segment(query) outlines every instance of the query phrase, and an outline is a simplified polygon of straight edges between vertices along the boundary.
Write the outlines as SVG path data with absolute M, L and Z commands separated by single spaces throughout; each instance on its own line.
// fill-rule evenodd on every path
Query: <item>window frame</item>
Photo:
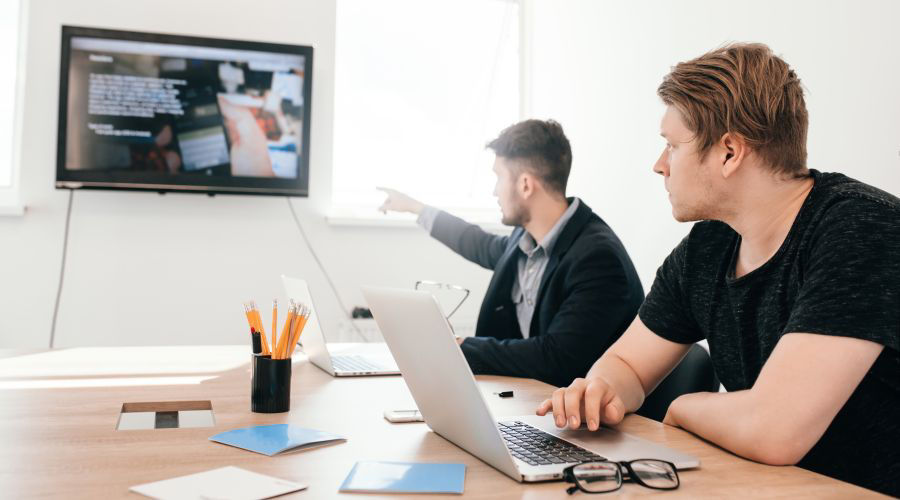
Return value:
M 21 200 L 21 169 L 22 127 L 24 118 L 23 105 L 25 89 L 25 80 L 27 25 L 29 5 L 29 0 L 15 0 L 18 4 L 18 19 L 16 27 L 16 46 L 15 78 L 13 84 L 13 98 L 12 134 L 9 151 L 0 155 L 0 161 L 9 162 L 10 176 L 8 185 L 0 185 L 0 216 L 22 216 L 26 210 Z

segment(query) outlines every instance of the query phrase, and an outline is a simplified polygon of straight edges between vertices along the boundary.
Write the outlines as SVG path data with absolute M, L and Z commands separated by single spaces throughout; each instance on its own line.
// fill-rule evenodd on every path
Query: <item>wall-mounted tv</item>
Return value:
M 61 58 L 56 187 L 61 188 L 90 188 L 307 196 L 308 192 L 311 87 L 313 48 L 306 46 L 217 39 L 63 26 Z

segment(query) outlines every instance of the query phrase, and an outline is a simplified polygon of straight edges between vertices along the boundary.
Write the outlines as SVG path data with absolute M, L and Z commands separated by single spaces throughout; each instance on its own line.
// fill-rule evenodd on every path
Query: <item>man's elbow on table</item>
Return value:
M 755 447 L 754 456 L 746 457 L 753 460 L 767 465 L 780 466 L 790 466 L 795 465 L 805 456 L 809 449 L 795 443 L 782 441 L 777 441 L 773 439 L 766 439 Z
M 820 436 L 811 436 L 809 426 L 802 426 L 792 421 L 789 416 L 783 414 L 777 415 L 752 417 L 741 423 L 744 429 L 739 431 L 746 453 L 738 453 L 746 458 L 768 465 L 781 466 L 796 465 L 810 450 Z

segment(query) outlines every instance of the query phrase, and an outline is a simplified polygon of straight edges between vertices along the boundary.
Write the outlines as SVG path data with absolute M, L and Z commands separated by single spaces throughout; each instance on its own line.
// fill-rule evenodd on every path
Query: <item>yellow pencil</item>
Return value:
M 311 310 L 309 307 L 305 307 L 304 313 L 300 320 L 295 333 L 292 338 L 287 358 L 291 358 L 294 351 L 296 347 L 303 330 L 305 327 L 311 314 Z
M 281 355 L 283 360 L 289 358 L 288 353 L 290 349 L 290 343 L 294 337 L 294 333 L 300 320 L 302 316 L 302 312 L 303 308 L 302 304 L 298 304 L 295 309 L 295 314 L 291 324 L 290 333 L 282 349 Z
M 248 303 L 243 303 L 245 315 L 247 319 L 249 327 L 253 329 L 255 329 L 256 328 L 254 323 L 253 318 L 250 307 Z
M 263 325 L 259 311 L 256 305 L 255 301 L 251 301 L 252 312 L 253 316 L 258 328 L 256 329 L 262 334 L 264 334 L 264 330 Z
M 291 301 L 282 331 L 282 335 L 280 337 L 276 348 L 272 355 L 272 359 L 283 359 L 282 356 L 283 348 L 287 341 L 294 316 L 296 312 L 295 304 Z
M 272 350 L 274 351 L 276 347 L 277 327 L 277 299 L 273 299 L 272 320 Z
M 290 334 L 283 353 L 285 358 L 291 358 L 290 354 L 292 350 L 292 345 L 296 338 L 296 333 L 300 325 L 303 320 L 303 316 L 305 313 L 305 307 L 302 303 L 298 307 L 298 313 L 295 318 L 291 326 Z

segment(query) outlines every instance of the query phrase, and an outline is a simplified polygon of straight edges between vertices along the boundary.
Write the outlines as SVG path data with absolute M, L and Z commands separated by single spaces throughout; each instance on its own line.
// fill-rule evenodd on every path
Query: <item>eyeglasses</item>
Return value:
M 604 493 L 619 490 L 625 481 L 632 481 L 645 487 L 660 490 L 671 490 L 679 487 L 680 481 L 674 464 L 666 461 L 653 459 L 636 459 L 638 460 L 616 462 L 612 461 L 601 461 L 587 462 L 567 467 L 563 472 L 564 481 L 576 484 L 567 489 L 567 493 L 571 495 L 580 490 L 586 493 Z
M 468 297 L 471 291 L 459 285 L 448 284 L 424 280 L 418 280 L 415 285 L 415 290 L 426 289 L 444 289 L 457 291 L 463 293 L 463 295 L 461 299 L 446 317 L 449 320 L 452 315 L 458 310 Z

